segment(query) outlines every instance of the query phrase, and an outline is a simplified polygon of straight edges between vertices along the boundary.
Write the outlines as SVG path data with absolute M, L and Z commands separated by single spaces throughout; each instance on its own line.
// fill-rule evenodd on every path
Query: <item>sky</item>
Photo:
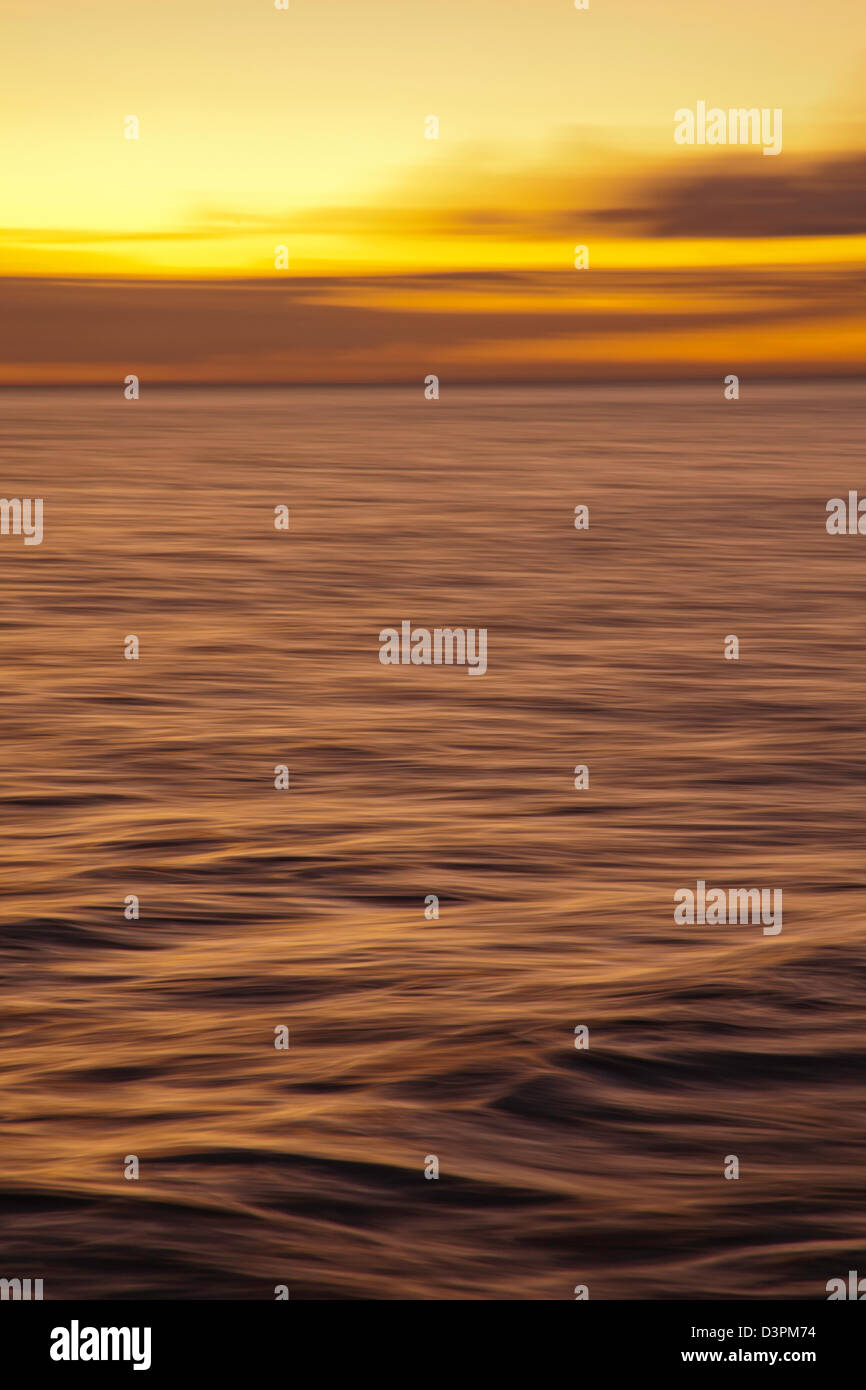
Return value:
M 146 369 L 166 380 L 280 380 L 401 377 L 435 349 L 444 367 L 477 378 L 677 373 L 691 360 L 708 369 L 728 361 L 744 320 L 753 330 L 745 355 L 770 370 L 859 371 L 866 333 L 848 293 L 866 261 L 866 10 L 858 0 L 727 0 L 591 0 L 585 12 L 566 0 L 291 0 L 285 12 L 268 0 L 74 0 L 1 0 L 4 71 L 0 115 L 4 163 L 0 223 L 1 382 L 108 379 L 137 344 L 120 322 L 144 282 L 157 289 L 165 318 L 192 314 L 185 359 L 148 331 Z M 783 110 L 783 150 L 768 158 L 758 148 L 682 147 L 673 141 L 674 112 L 698 103 Z M 306 361 L 251 318 L 272 314 L 271 299 L 320 346 Z M 208 353 L 208 334 L 225 316 L 227 350 Z M 589 270 L 574 270 L 574 246 L 587 245 Z M 9 313 L 27 317 L 25 332 L 10 332 Z M 439 139 L 425 139 L 426 118 L 437 116 Z M 139 122 L 139 139 L 124 138 L 129 115 Z M 288 250 L 288 267 L 274 264 L 280 246 Z

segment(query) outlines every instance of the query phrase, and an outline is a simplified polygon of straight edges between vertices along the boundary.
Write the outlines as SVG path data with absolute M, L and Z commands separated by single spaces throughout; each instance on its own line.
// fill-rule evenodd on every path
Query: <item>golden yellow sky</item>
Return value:
M 274 277 L 276 246 L 288 246 L 290 278 L 344 277 L 348 304 L 370 293 L 348 283 L 357 276 L 570 269 L 575 244 L 589 245 L 591 273 L 750 267 L 771 271 L 861 266 L 866 260 L 866 230 L 851 191 L 862 184 L 866 146 L 866 9 L 859 0 L 726 0 L 591 0 L 588 12 L 565 0 L 294 0 L 284 12 L 268 0 L 4 0 L 4 76 L 0 129 L 4 155 L 0 269 L 5 277 L 181 278 Z M 676 147 L 673 112 L 701 100 L 720 105 L 783 109 L 784 152 L 775 160 L 759 151 Z M 431 284 L 424 313 L 442 313 L 441 286 Z M 635 291 L 634 311 L 661 293 L 653 284 Z M 124 121 L 132 114 L 141 122 L 139 140 L 124 139 Z M 439 117 L 439 140 L 424 139 L 427 116 Z M 607 291 L 612 311 L 623 307 L 621 282 Z M 510 286 L 497 307 L 519 308 Z M 481 313 L 495 307 L 487 291 Z

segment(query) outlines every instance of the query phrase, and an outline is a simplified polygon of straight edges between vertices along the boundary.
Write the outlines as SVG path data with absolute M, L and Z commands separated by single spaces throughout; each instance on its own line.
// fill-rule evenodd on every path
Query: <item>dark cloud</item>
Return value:
M 705 171 L 696 175 L 691 151 L 689 172 L 680 172 L 675 158 L 645 174 L 633 162 L 625 174 L 584 182 L 561 169 L 516 171 L 512 185 L 480 183 L 486 202 L 473 199 L 465 185 L 442 189 L 440 201 L 406 203 L 398 194 L 391 202 L 304 211 L 285 218 L 285 224 L 304 233 L 409 236 L 424 232 L 500 240 L 578 240 L 590 234 L 668 238 L 756 238 L 854 235 L 866 233 L 866 152 L 815 161 L 793 160 L 787 156 L 754 159 L 734 150 L 707 149 Z
M 787 323 L 856 321 L 862 316 L 864 274 L 849 267 L 769 269 L 708 269 L 595 271 L 583 277 L 575 272 L 319 278 L 288 283 L 282 279 L 220 282 L 0 279 L 0 380 L 97 380 L 116 383 L 133 370 L 153 380 L 295 382 L 423 379 L 427 371 L 450 368 L 452 379 L 482 374 L 502 375 L 504 362 L 512 361 L 527 378 L 535 374 L 532 347 L 572 341 L 597 343 L 598 374 L 604 374 L 609 342 L 631 339 L 640 360 L 642 339 L 662 340 L 735 328 L 750 337 Z M 437 290 L 449 297 L 436 306 Z
M 699 176 L 664 180 L 651 189 L 640 210 L 629 214 L 643 218 L 645 233 L 652 237 L 683 237 L 714 238 L 836 236 L 866 233 L 866 154 L 859 154 L 789 171 L 775 159 L 762 159 L 760 170 L 729 172 L 720 167 Z

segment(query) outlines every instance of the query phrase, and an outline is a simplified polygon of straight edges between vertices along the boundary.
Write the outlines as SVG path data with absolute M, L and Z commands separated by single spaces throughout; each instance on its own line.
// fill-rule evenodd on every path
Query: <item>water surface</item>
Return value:
M 147 391 L 136 404 L 111 391 L 5 392 L 0 400 L 1 495 L 45 498 L 44 544 L 0 538 L 3 832 L 0 841 L 1 1275 L 44 1277 L 46 1298 L 272 1298 L 277 1283 L 301 1299 L 569 1299 L 579 1283 L 595 1298 L 825 1297 L 826 1280 L 866 1266 L 864 667 L 866 538 L 826 535 L 825 501 L 861 484 L 865 387 L 847 383 L 750 386 L 731 404 L 715 381 L 704 386 L 446 390 L 437 404 L 410 390 Z M 379 665 L 378 631 L 402 622 L 488 628 L 488 671 Z M 696 882 L 784 890 L 784 931 L 673 925 L 673 892 Z M 291 531 L 274 531 L 273 508 L 291 507 Z M 273 768 L 290 766 L 290 791 L 273 790 Z M 574 791 L 574 765 L 590 766 L 590 789 Z M 140 637 L 140 661 L 122 659 L 126 635 Z M 727 635 L 740 637 L 740 662 L 722 659 Z M 574 531 L 578 503 L 590 506 L 590 531 Z M 424 920 L 426 895 L 440 896 L 440 920 Z M 576 1024 L 590 1027 L 589 1051 L 574 1050 Z M 140 921 L 122 916 L 129 893 L 140 896 Z M 273 1049 L 276 1026 L 290 1028 L 290 1051 Z M 740 1158 L 740 1180 L 722 1177 L 729 1154 Z M 122 1177 L 130 1154 L 140 1158 L 140 1181 Z M 441 1163 L 439 1182 L 423 1178 L 429 1154 Z

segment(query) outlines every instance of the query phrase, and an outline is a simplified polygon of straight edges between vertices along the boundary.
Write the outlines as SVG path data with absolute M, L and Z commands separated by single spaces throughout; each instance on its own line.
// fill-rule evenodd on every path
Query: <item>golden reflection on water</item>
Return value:
M 44 1276 L 46 1297 L 266 1298 L 283 1282 L 295 1298 L 568 1299 L 579 1282 L 596 1298 L 818 1297 L 864 1248 L 864 590 L 866 539 L 826 535 L 825 502 L 862 482 L 863 387 L 851 384 L 753 386 L 736 405 L 708 386 L 452 391 L 434 405 L 418 391 L 146 392 L 135 405 L 101 392 L 7 393 L 0 402 L 3 495 L 45 498 L 45 542 L 0 541 L 4 832 L 0 839 L 3 1273 Z M 784 930 L 674 926 L 673 892 L 696 881 L 784 890 Z M 379 665 L 378 632 L 401 622 L 488 628 L 488 671 Z M 141 660 L 122 660 L 123 638 L 139 635 Z M 140 1182 L 123 1180 L 125 1155 L 140 1156 Z M 291 506 L 291 531 L 272 528 L 278 503 Z M 722 660 L 727 634 L 740 636 L 740 662 Z M 273 790 L 277 763 L 291 767 L 291 790 Z M 573 530 L 576 504 L 590 506 L 590 531 Z M 590 1026 L 590 1050 L 574 1050 L 575 1024 Z M 441 1180 L 424 1181 L 425 1155 L 439 1156 Z M 590 765 L 590 790 L 573 789 L 577 763 Z M 140 921 L 123 918 L 128 893 L 141 896 Z M 440 896 L 440 920 L 425 921 L 424 897 Z M 272 1046 L 278 1024 L 292 1031 L 288 1053 Z M 740 1157 L 739 1182 L 721 1176 L 730 1153 Z

